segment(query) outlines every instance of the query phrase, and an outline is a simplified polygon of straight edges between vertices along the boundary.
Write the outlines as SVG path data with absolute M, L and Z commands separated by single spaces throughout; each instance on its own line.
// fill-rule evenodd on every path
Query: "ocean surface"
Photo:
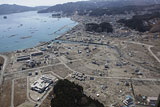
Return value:
M 0 15 L 0 52 L 8 52 L 16 50 L 30 48 L 35 46 L 41 42 L 48 41 L 53 39 L 61 35 L 67 31 L 73 28 L 77 23 L 73 21 L 69 18 L 54 18 L 50 17 L 53 15 L 51 13 L 39 14 L 35 11 L 32 11 L 30 12 L 17 13 L 15 14 L 5 15 L 6 17 L 7 15 L 7 19 L 4 19 L 4 15 L 3 15 Z

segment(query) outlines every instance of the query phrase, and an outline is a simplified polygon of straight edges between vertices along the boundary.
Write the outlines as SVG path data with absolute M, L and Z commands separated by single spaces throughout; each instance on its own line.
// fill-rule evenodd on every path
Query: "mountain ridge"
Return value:
M 61 12 L 59 11 L 66 13 L 72 13 L 76 11 L 82 11 L 92 9 L 104 8 L 107 9 L 105 8 L 116 7 L 120 7 L 132 5 L 137 5 L 135 6 L 143 5 L 147 5 L 160 4 L 160 0 L 100 0 L 102 1 L 95 0 L 91 0 L 89 1 L 84 1 L 74 2 L 70 2 L 62 4 L 58 4 L 50 7 L 46 9 L 38 11 L 40 13 L 56 12 Z
M 14 5 L 6 4 L 1 4 L 0 7 L 0 15 L 4 15 L 14 13 L 24 12 L 29 11 L 35 11 L 38 10 L 36 11 L 43 9 L 48 8 L 48 6 L 42 6 L 32 7 L 24 6 L 13 4 Z

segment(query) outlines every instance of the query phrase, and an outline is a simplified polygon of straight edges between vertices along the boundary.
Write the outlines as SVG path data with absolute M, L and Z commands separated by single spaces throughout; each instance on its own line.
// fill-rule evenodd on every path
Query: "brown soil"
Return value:
M 25 78 L 21 79 L 19 79 L 15 80 L 14 86 L 15 84 L 14 89 L 15 87 L 14 92 L 14 106 L 16 106 L 16 107 L 21 104 L 25 102 L 27 98 L 26 94 L 27 90 L 27 79 Z
M 11 103 L 11 80 L 7 80 L 2 84 L 4 85 L 0 86 L 0 107 L 9 107 Z
M 73 72 L 71 71 L 63 65 L 56 65 L 58 66 L 53 66 L 52 68 L 52 72 L 53 72 L 60 76 L 64 78 L 65 77 L 71 73 Z
M 47 97 L 42 103 L 40 106 L 41 107 L 50 107 L 51 104 L 49 103 L 51 103 L 52 95 L 53 92 L 51 91 Z
M 159 32 L 160 32 L 160 21 L 154 25 L 151 29 L 150 32 L 154 33 Z

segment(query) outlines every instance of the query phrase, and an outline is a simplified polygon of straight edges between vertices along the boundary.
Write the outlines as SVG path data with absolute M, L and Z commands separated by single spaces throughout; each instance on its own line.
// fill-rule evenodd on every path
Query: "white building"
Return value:
M 52 83 L 53 85 L 53 80 L 50 78 L 44 75 L 41 77 L 31 85 L 31 89 L 40 93 L 43 93 Z

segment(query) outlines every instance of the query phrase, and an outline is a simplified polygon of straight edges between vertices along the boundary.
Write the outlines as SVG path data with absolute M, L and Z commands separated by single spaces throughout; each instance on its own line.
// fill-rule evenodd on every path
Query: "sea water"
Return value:
M 35 11 L 32 11 L 28 12 L 18 13 L 6 15 L 0 15 L 0 52 L 8 52 L 21 49 L 29 48 L 33 47 L 41 42 L 48 41 L 53 39 L 61 35 L 67 31 L 73 28 L 77 23 L 73 21 L 69 18 L 53 18 L 51 13 L 39 14 Z M 7 16 L 7 19 L 4 18 L 4 16 Z

